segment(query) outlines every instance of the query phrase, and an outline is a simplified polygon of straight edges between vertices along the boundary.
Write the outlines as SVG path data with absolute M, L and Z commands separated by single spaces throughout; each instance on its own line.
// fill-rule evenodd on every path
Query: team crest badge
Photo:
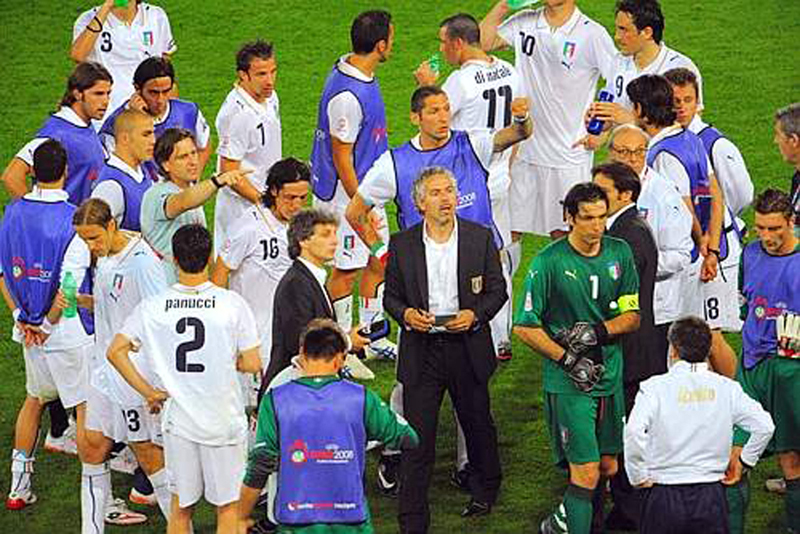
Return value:
M 20 257 L 14 257 L 12 260 L 12 276 L 17 280 L 21 279 L 24 275 L 25 271 L 25 264 L 24 260 Z
M 574 59 L 576 50 L 576 42 L 570 41 L 566 41 L 562 50 L 562 64 L 570 70 L 574 63 Z
M 477 294 L 481 293 L 483 288 L 483 276 L 479 275 L 471 278 L 471 285 L 472 293 Z
M 529 291 L 526 295 L 524 305 L 524 311 L 529 312 L 533 310 L 532 297 L 530 292 Z
M 154 42 L 154 38 L 153 33 L 152 31 L 144 31 L 142 34 L 142 40 L 144 45 L 147 46 L 153 46 Z
M 346 250 L 350 250 L 354 249 L 355 245 L 355 237 L 351 235 L 349 236 L 345 236 L 344 238 L 343 245 Z
M 619 264 L 620 263 L 614 262 L 613 264 L 609 264 L 608 268 L 608 272 L 610 276 L 613 280 L 618 280 L 621 274 L 621 268 Z

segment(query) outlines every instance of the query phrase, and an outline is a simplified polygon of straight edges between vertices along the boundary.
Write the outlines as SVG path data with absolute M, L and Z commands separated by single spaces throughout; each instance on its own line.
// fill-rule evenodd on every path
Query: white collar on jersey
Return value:
M 560 27 L 554 28 L 549 24 L 545 15 L 545 9 L 543 6 L 539 11 L 539 16 L 536 20 L 536 25 L 537 29 L 547 30 L 553 33 L 560 32 L 569 35 L 574 30 L 582 15 L 582 13 L 576 4 L 576 6 L 570 18 L 562 25 Z
M 267 108 L 269 101 L 273 99 L 275 94 L 274 91 L 272 96 L 268 97 L 263 103 L 258 103 L 245 89 L 241 88 L 237 82 L 234 86 L 234 90 L 241 98 L 246 104 L 259 114 L 263 114 L 267 112 Z
M 195 286 L 189 286 L 179 283 L 173 284 L 172 288 L 182 293 L 197 294 L 215 286 L 211 281 L 207 281 Z
M 703 121 L 699 115 L 695 114 L 695 115 L 690 123 L 686 129 L 696 134 L 698 134 L 709 125 Z
M 354 54 L 351 53 L 350 54 L 346 54 L 340 57 L 337 63 L 337 68 L 344 74 L 365 82 L 370 82 L 375 78 L 372 76 L 368 76 L 356 67 L 345 60 Z
M 107 161 L 107 164 L 120 170 L 132 178 L 139 183 L 143 183 L 145 177 L 140 165 L 135 169 L 131 167 L 117 156 L 118 155 L 112 153 Z
M 683 372 L 696 372 L 709 371 L 709 367 L 707 362 L 693 363 L 682 360 L 678 360 L 673 362 L 669 369 L 670 372 L 674 371 Z
M 33 190 L 24 195 L 25 199 L 50 203 L 54 203 L 68 200 L 69 196 L 67 192 L 62 189 L 44 189 L 34 185 Z
M 680 133 L 683 129 L 679 124 L 675 124 L 664 128 L 659 132 L 653 136 L 651 138 L 648 144 L 648 149 L 652 147 L 657 143 L 667 137 L 673 135 Z
M 84 121 L 71 107 L 67 106 L 62 106 L 54 115 L 76 126 L 81 127 L 87 127 L 90 125 Z

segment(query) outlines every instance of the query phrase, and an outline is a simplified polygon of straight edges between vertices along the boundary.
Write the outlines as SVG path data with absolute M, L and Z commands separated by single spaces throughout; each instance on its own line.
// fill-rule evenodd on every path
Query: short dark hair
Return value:
M 314 234 L 314 230 L 317 225 L 325 225 L 329 224 L 338 226 L 338 221 L 334 215 L 324 210 L 312 208 L 302 210 L 293 217 L 290 222 L 287 230 L 288 250 L 289 256 L 293 260 L 299 257 L 301 253 L 301 248 L 300 243 L 308 239 Z
M 114 219 L 109 204 L 105 201 L 99 198 L 86 198 L 80 205 L 73 215 L 73 226 L 100 226 L 105 229 Z
M 683 87 L 690 84 L 694 89 L 696 96 L 699 96 L 699 86 L 696 74 L 689 69 L 684 67 L 680 67 L 671 69 L 664 73 L 664 77 L 674 86 Z
M 160 173 L 165 177 L 169 178 L 169 174 L 164 167 L 164 163 L 167 162 L 172 155 L 177 144 L 185 139 L 190 138 L 196 143 L 194 135 L 190 130 L 183 128 L 168 128 L 157 140 L 154 149 L 154 159 L 158 167 Z
M 236 54 L 236 65 L 237 71 L 248 72 L 252 61 L 256 58 L 266 60 L 274 57 L 274 48 L 272 43 L 258 38 L 256 41 L 245 43 Z
M 360 13 L 354 20 L 351 26 L 350 32 L 352 52 L 356 54 L 363 55 L 371 53 L 380 41 L 388 41 L 390 32 L 391 14 L 384 10 L 371 10 Z
M 447 18 L 441 22 L 440 27 L 446 27 L 446 34 L 449 39 L 461 39 L 469 45 L 476 46 L 480 45 L 480 29 L 478 21 L 472 15 L 465 13 L 460 13 Z
M 563 201 L 563 207 L 565 215 L 568 214 L 574 217 L 578 214 L 580 203 L 592 203 L 601 200 L 608 206 L 608 199 L 606 194 L 600 187 L 593 183 L 589 182 L 575 184 L 568 192 Z
M 694 316 L 690 316 L 679 319 L 670 326 L 668 333 L 668 340 L 670 345 L 674 348 L 677 353 L 679 358 L 691 363 L 699 363 L 704 361 L 709 356 L 712 342 L 711 330 L 704 320 Z
M 293 157 L 287 157 L 273 164 L 267 173 L 266 188 L 261 198 L 262 204 L 266 207 L 271 208 L 275 203 L 275 197 L 271 190 L 274 188 L 278 194 L 286 184 L 304 181 L 311 183 L 311 174 L 309 166 L 305 163 Z
M 754 209 L 756 213 L 764 215 L 775 213 L 779 213 L 789 220 L 794 214 L 794 209 L 790 197 L 782 191 L 773 188 L 769 188 L 760 193 L 757 197 L 754 203 Z
M 179 228 L 172 237 L 172 253 L 181 271 L 191 274 L 201 273 L 207 265 L 211 256 L 212 242 L 211 235 L 207 229 L 199 224 L 188 224 Z
M 73 96 L 73 91 L 83 92 L 91 88 L 97 83 L 101 81 L 106 81 L 113 84 L 113 78 L 107 69 L 100 64 L 95 62 L 82 62 L 76 66 L 68 78 L 65 92 L 60 102 L 60 106 L 71 106 L 78 100 Z
M 421 86 L 415 90 L 411 98 L 411 113 L 420 113 L 424 107 L 426 99 L 431 96 L 446 95 L 444 90 L 437 86 Z
M 647 26 L 652 29 L 654 42 L 660 44 L 662 40 L 665 23 L 663 14 L 660 6 L 657 0 L 621 0 L 617 2 L 616 13 L 623 12 L 630 15 L 633 23 L 639 32 L 643 31 Z
M 800 136 L 800 103 L 794 103 L 776 111 L 775 116 L 775 120 L 779 123 L 784 134 L 791 137 L 791 135 Z
M 674 96 L 672 87 L 665 77 L 658 75 L 643 75 L 631 81 L 628 85 L 626 91 L 633 105 L 640 104 L 642 116 L 651 124 L 658 127 L 667 127 L 675 123 L 677 116 L 674 106 Z
M 639 178 L 635 171 L 625 163 L 617 162 L 610 162 L 596 165 L 591 171 L 592 177 L 601 174 L 612 180 L 616 189 L 621 193 L 627 191 L 631 192 L 631 199 L 634 203 L 638 200 L 641 190 L 641 183 Z
M 64 176 L 67 164 L 67 154 L 61 143 L 54 139 L 47 139 L 34 150 L 33 157 L 33 173 L 36 182 L 43 183 L 55 183 Z
M 325 318 L 317 318 L 311 320 L 301 333 L 299 343 L 302 354 L 309 359 L 330 361 L 337 355 L 345 353 L 348 349 L 348 341 L 344 333 L 335 321 Z
M 161 56 L 153 56 L 147 58 L 139 64 L 134 73 L 133 82 L 134 86 L 138 89 L 142 89 L 147 82 L 155 78 L 168 77 L 174 84 L 175 76 L 174 68 L 171 62 L 168 58 Z

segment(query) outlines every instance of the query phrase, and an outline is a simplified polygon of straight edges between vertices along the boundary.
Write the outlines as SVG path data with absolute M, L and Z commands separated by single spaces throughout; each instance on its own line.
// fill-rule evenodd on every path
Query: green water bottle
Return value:
M 441 72 L 442 62 L 441 54 L 438 51 L 430 56 L 428 60 L 428 64 L 432 71 L 438 74 Z
M 68 305 L 63 311 L 62 314 L 65 318 L 72 318 L 76 316 L 77 312 L 77 285 L 73 274 L 71 271 L 67 271 L 64 276 L 61 286 L 61 290 L 67 301 Z
M 114 3 L 115 7 L 122 8 L 124 8 L 128 7 L 129 1 L 130 0 L 115 0 Z
M 537 4 L 541 0 L 507 0 L 507 4 L 509 8 L 513 10 L 517 10 Z

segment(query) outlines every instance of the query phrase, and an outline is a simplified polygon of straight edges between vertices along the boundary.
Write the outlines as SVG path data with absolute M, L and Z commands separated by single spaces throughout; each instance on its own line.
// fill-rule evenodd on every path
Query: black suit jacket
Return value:
M 658 352 L 658 345 L 653 343 L 655 332 L 653 309 L 653 295 L 658 259 L 657 248 L 650 227 L 639 215 L 635 206 L 623 212 L 614 222 L 608 232 L 609 235 L 620 238 L 627 242 L 632 250 L 640 282 L 639 296 L 640 312 L 640 327 L 637 331 L 624 336 L 622 342 L 624 361 L 623 374 L 625 383 L 637 382 L 666 371 L 666 355 Z
M 334 313 L 330 306 L 327 296 L 312 273 L 300 260 L 296 259 L 279 283 L 274 298 L 272 321 L 272 338 L 271 357 L 263 383 L 268 384 L 277 374 L 291 363 L 291 358 L 298 354 L 300 333 L 313 318 L 327 318 L 334 319 Z
M 458 287 L 460 309 L 472 309 L 476 316 L 476 322 L 471 330 L 462 334 L 448 334 L 463 336 L 473 370 L 477 379 L 483 382 L 488 381 L 496 366 L 495 352 L 489 328 L 489 322 L 500 309 L 508 298 L 497 251 L 490 231 L 480 225 L 458 218 Z M 422 237 L 423 222 L 391 236 L 385 279 L 384 308 L 402 327 L 404 311 L 408 308 L 429 309 L 428 283 L 425 248 Z M 397 371 L 399 381 L 406 385 L 414 384 L 418 378 L 426 350 L 426 334 L 407 329 L 401 333 Z

